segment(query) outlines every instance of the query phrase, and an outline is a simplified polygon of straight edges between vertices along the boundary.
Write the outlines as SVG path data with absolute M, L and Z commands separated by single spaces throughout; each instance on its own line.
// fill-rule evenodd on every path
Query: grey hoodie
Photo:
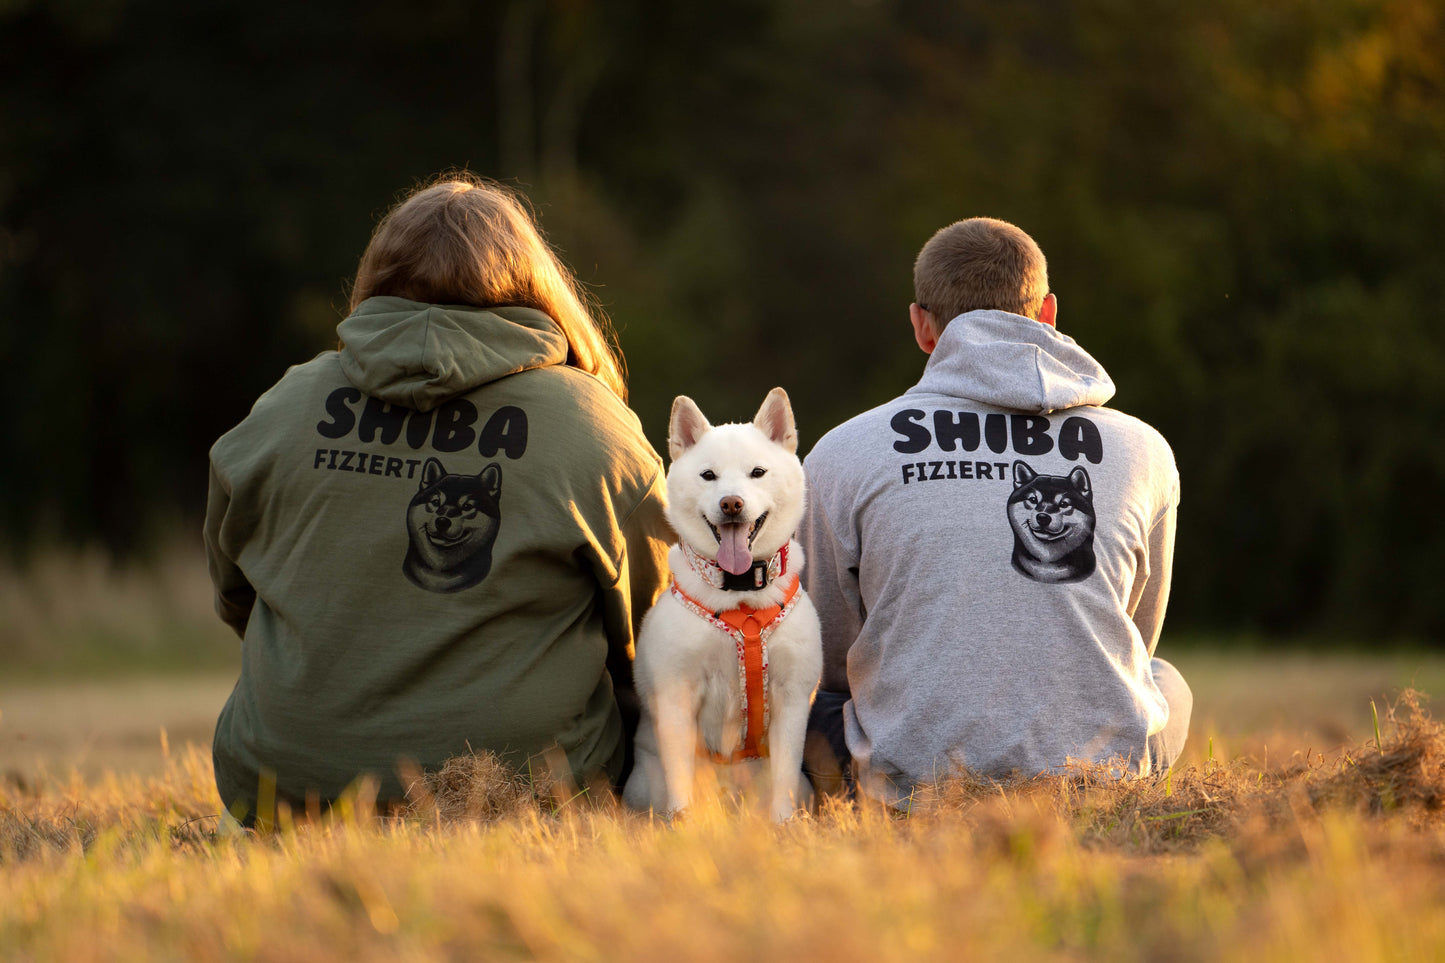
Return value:
M 215 730 L 216 779 L 225 805 L 251 811 L 271 793 L 298 806 L 310 796 L 330 801 L 363 772 L 379 776 L 381 799 L 400 799 L 399 762 L 435 767 L 468 750 L 492 750 L 519 767 L 554 746 L 562 749 L 578 782 L 620 774 L 624 759 L 623 724 L 609 666 L 630 686 L 629 653 L 636 625 L 663 586 L 667 536 L 662 468 L 632 412 L 597 379 L 566 364 L 567 340 L 549 316 L 528 308 L 439 306 L 382 296 L 365 301 L 338 329 L 344 346 L 289 370 L 213 448 L 205 537 L 219 613 L 243 638 L 241 675 Z
M 947 324 L 918 384 L 901 397 L 852 419 L 824 436 L 807 457 L 808 509 L 800 536 L 808 553 L 807 588 L 822 620 L 825 655 L 823 689 L 852 694 L 845 711 L 846 738 L 868 792 L 893 799 L 964 766 L 986 774 L 1038 774 L 1077 760 L 1125 759 L 1132 771 L 1147 771 L 1146 737 L 1164 728 L 1169 710 L 1149 671 L 1168 596 L 1179 481 L 1171 450 L 1159 433 L 1133 417 L 1100 406 L 1113 396 L 1115 386 L 1099 364 L 1070 338 L 1037 321 L 1000 311 L 974 311 Z

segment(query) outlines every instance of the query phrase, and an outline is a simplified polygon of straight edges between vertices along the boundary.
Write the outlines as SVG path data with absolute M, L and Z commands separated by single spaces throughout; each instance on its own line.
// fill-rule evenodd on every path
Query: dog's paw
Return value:
M 687 822 L 687 810 L 683 808 L 674 808 L 655 812 L 658 818 L 662 821 L 664 825 L 670 828 Z

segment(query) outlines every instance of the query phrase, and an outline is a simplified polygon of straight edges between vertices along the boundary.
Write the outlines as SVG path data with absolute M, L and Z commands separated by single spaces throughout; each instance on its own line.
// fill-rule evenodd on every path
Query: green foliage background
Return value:
M 656 0 L 262 4 L 229 0 L 0 0 L 0 539 L 20 550 L 58 538 L 142 549 L 150 532 L 200 512 L 208 447 L 286 367 L 331 344 L 352 270 L 375 220 L 402 188 L 456 165 L 522 185 L 537 205 L 545 229 L 607 306 L 630 364 L 634 407 L 659 445 L 671 397 L 686 391 L 718 419 L 745 418 L 772 384 L 790 389 L 807 446 L 830 426 L 907 388 L 922 368 L 906 327 L 913 255 L 936 227 L 974 213 L 1013 219 L 1041 241 L 1062 306 L 1060 325 L 1099 357 L 1121 387 L 1115 405 L 1155 424 L 1174 445 L 1185 484 L 1171 625 L 1442 639 L 1445 595 L 1437 590 L 1445 533 L 1433 504 L 1445 478 L 1442 425 L 1445 139 L 1445 0 L 1306 0 L 938 2 L 809 0 L 684 4 Z

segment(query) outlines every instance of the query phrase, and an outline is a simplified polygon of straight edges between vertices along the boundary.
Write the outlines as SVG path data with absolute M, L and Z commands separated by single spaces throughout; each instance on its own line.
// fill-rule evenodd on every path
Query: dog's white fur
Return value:
M 704 753 L 710 749 L 728 756 L 740 743 L 743 725 L 738 661 L 734 638 L 690 611 L 670 592 L 665 592 L 643 621 L 636 649 L 635 678 L 644 709 L 636 740 L 635 766 L 623 792 L 626 804 L 672 815 L 690 806 L 698 767 L 712 767 L 725 786 L 767 785 L 772 818 L 783 821 L 811 802 L 811 790 L 800 769 L 810 702 L 821 672 L 821 643 L 817 613 L 801 588 L 793 608 L 768 638 L 769 758 L 718 766 Z M 720 544 L 711 527 L 726 521 L 720 502 L 727 496 L 742 498 L 741 519 L 749 526 L 764 512 L 769 514 L 750 546 L 753 560 L 766 560 L 788 544 L 788 575 L 756 591 L 725 591 L 708 584 L 689 565 L 678 545 L 669 552 L 670 571 L 683 591 L 711 610 L 777 605 L 784 600 L 784 586 L 803 569 L 803 551 L 791 537 L 803 515 L 804 473 L 796 454 L 797 436 L 791 407 L 783 388 L 772 389 L 751 424 L 710 425 L 692 400 L 680 395 L 673 404 L 669 438 L 668 517 L 678 537 L 704 558 L 715 559 Z M 761 478 L 752 477 L 756 468 L 766 469 Z

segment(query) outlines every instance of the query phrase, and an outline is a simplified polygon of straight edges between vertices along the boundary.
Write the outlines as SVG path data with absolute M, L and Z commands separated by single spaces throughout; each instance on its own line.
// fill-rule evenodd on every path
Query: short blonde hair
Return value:
M 624 402 L 627 395 L 624 362 L 609 321 L 585 289 L 544 240 L 523 196 L 503 186 L 465 171 L 444 173 L 415 189 L 389 211 L 378 224 L 361 259 L 350 295 L 350 310 L 372 296 L 393 296 L 419 302 L 481 307 L 522 306 L 540 310 L 557 322 L 569 343 L 568 364 L 596 376 Z
M 937 231 L 919 252 L 914 265 L 915 300 L 931 314 L 939 331 L 957 316 L 971 310 L 990 309 L 1007 311 L 1037 320 L 1048 289 L 1046 261 L 1042 252 L 1030 235 L 1011 223 L 991 218 L 979 217 L 959 221 Z

